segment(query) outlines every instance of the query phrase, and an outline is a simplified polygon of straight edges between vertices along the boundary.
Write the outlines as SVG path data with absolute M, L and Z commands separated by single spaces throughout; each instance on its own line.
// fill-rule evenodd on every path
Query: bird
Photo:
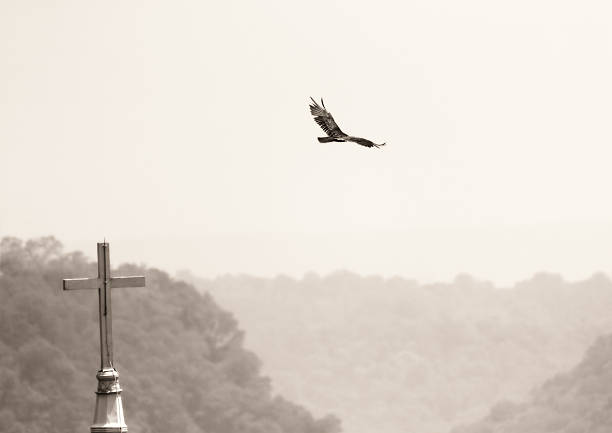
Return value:
M 309 107 L 311 113 L 314 117 L 315 122 L 320 126 L 327 135 L 327 137 L 318 137 L 318 141 L 322 143 L 337 142 L 353 142 L 369 148 L 374 147 L 379 148 L 387 143 L 377 144 L 365 138 L 350 136 L 341 131 L 330 112 L 328 112 L 321 97 L 321 106 L 311 97 L 310 98 L 312 102 Z

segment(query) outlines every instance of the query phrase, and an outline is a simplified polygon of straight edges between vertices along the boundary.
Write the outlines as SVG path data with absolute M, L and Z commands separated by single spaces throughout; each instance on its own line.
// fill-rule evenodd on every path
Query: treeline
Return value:
M 304 408 L 272 394 L 270 381 L 260 373 L 261 363 L 257 356 L 243 347 L 244 335 L 233 316 L 219 307 L 209 294 L 201 294 L 189 284 L 171 278 L 163 271 L 132 265 L 123 265 L 113 271 L 115 275 L 146 275 L 147 288 L 113 289 L 113 332 L 116 366 L 121 375 L 126 420 L 130 431 L 141 433 L 169 432 L 198 433 L 335 433 L 341 431 L 339 419 L 331 415 L 316 419 Z M 96 384 L 95 374 L 99 364 L 98 298 L 94 291 L 61 292 L 62 278 L 95 276 L 98 268 L 80 252 L 64 253 L 60 242 L 52 237 L 24 241 L 14 238 L 4 238 L 0 243 L 0 430 L 14 433 L 58 433 L 88 431 L 93 415 Z
M 496 404 L 482 421 L 466 426 L 454 429 L 451 433 L 604 433 L 612 432 L 612 334 L 600 338 L 590 347 L 581 363 L 568 373 L 558 375 L 534 390 L 529 401 L 518 403 L 507 400 Z
M 341 417 L 345 429 L 351 433 L 388 432 L 438 433 L 450 430 L 451 426 L 481 419 L 496 401 L 507 399 L 524 400 L 531 389 L 557 373 L 576 366 L 588 346 L 599 336 L 612 331 L 612 282 L 602 273 L 582 281 L 568 282 L 556 274 L 540 273 L 510 288 L 500 289 L 464 274 L 449 283 L 421 284 L 407 279 L 357 275 L 349 272 L 337 272 L 325 276 L 310 273 L 299 279 L 284 277 L 270 278 L 230 275 L 212 279 L 197 279 L 185 273 L 180 278 L 192 279 L 203 292 L 210 293 L 235 315 L 248 332 L 246 345 L 264 359 L 264 371 L 272 377 L 275 388 L 286 397 L 300 402 L 317 413 L 329 410 Z

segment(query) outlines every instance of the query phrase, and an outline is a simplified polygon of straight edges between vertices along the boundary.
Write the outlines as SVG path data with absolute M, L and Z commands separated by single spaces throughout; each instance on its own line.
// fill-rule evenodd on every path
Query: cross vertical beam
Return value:
M 97 243 L 98 274 L 97 278 L 63 279 L 63 290 L 97 289 L 99 298 L 100 346 L 100 369 L 97 374 L 98 383 L 94 421 L 90 429 L 90 433 L 127 433 L 127 426 L 124 419 L 121 397 L 121 388 L 118 381 L 119 375 L 113 364 L 111 289 L 123 287 L 145 287 L 145 280 L 144 276 L 111 277 L 109 243 Z
M 100 330 L 101 364 L 101 370 L 113 368 L 112 328 L 110 270 L 110 261 L 108 243 L 97 243 L 98 270 L 99 288 L 99 308 Z

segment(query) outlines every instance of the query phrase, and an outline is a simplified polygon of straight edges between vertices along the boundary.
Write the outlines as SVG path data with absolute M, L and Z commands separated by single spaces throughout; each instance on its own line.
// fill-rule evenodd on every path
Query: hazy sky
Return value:
M 558 271 L 569 278 L 581 278 L 599 270 L 612 272 L 612 202 L 610 198 L 612 149 L 612 3 L 605 1 L 366 1 L 250 2 L 155 1 L 89 2 L 4 0 L 0 4 L 0 234 L 27 237 L 54 234 L 70 249 L 81 248 L 91 255 L 104 236 L 111 242 L 113 261 L 143 262 L 172 271 L 186 267 L 205 277 L 232 271 L 271 275 L 281 272 L 299 276 L 308 269 L 324 273 L 341 267 L 362 273 L 398 274 L 423 280 L 448 279 L 462 271 L 506 285 L 540 270 Z M 344 143 L 319 144 L 315 138 L 324 134 L 309 116 L 308 96 L 322 97 L 344 131 L 389 144 L 378 151 Z

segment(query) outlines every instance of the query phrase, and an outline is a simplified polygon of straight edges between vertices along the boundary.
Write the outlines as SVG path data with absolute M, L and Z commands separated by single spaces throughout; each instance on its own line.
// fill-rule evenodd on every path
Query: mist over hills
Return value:
M 146 288 L 113 289 L 113 334 L 116 367 L 120 373 L 126 419 L 130 431 L 141 433 L 171 432 L 194 433 L 336 433 L 340 431 L 340 421 L 333 416 L 315 418 L 304 408 L 272 393 L 269 379 L 260 374 L 260 361 L 254 353 L 243 348 L 243 334 L 232 314 L 219 307 L 210 295 L 199 293 L 187 283 L 175 280 L 160 270 L 131 265 L 122 265 L 113 270 L 114 275 L 145 274 Z M 97 383 L 95 375 L 100 364 L 97 293 L 92 290 L 62 292 L 62 278 L 96 276 L 98 267 L 79 252 L 64 253 L 60 242 L 51 237 L 26 241 L 6 237 L 0 243 L 0 430 L 13 433 L 58 433 L 87 431 L 92 421 Z
M 271 376 L 276 390 L 317 413 L 331 410 L 342 418 L 345 430 L 353 433 L 380 432 L 441 432 L 461 423 L 472 422 L 484 416 L 497 401 L 508 399 L 524 400 L 531 389 L 557 373 L 573 367 L 581 358 L 585 349 L 599 336 L 612 331 L 612 283 L 604 274 L 596 274 L 584 281 L 566 282 L 557 274 L 540 273 L 508 289 L 500 289 L 466 275 L 460 275 L 451 283 L 421 285 L 414 281 L 397 278 L 364 277 L 348 272 L 337 272 L 323 277 L 311 273 L 298 280 L 281 276 L 269 279 L 230 275 L 214 279 L 199 279 L 183 271 L 179 277 L 190 281 L 230 309 L 247 331 L 245 345 L 262 357 L 264 371 Z
M 130 431 L 149 433 L 168 431 L 223 433 L 339 433 L 340 417 L 345 432 L 439 433 L 461 424 L 452 433 L 499 433 L 564 431 L 568 433 L 609 431 L 612 337 L 600 338 L 576 368 L 584 352 L 598 336 L 611 332 L 612 282 L 602 273 L 583 281 L 569 282 L 554 274 L 541 273 L 506 290 L 463 274 L 450 283 L 428 284 L 397 278 L 364 277 L 345 271 L 323 276 L 311 273 L 298 280 L 281 276 L 269 279 L 240 275 L 204 280 L 182 272 L 177 280 L 160 270 L 126 264 L 112 270 L 115 275 L 146 274 L 147 287 L 113 290 L 113 325 L 117 369 L 121 372 L 126 418 Z M 16 433 L 86 431 L 93 415 L 95 372 L 99 364 L 97 297 L 93 291 L 61 292 L 61 278 L 95 276 L 97 267 L 80 252 L 64 253 L 58 240 L 51 237 L 26 241 L 5 237 L 0 244 L 0 425 Z
M 612 334 L 598 339 L 588 350 L 580 364 L 567 373 L 559 374 L 533 390 L 528 400 L 523 402 L 501 401 L 492 408 L 486 418 L 474 424 L 454 429 L 451 433 L 550 433 L 554 432 L 571 433 L 607 433 L 612 431 L 612 361 Z

